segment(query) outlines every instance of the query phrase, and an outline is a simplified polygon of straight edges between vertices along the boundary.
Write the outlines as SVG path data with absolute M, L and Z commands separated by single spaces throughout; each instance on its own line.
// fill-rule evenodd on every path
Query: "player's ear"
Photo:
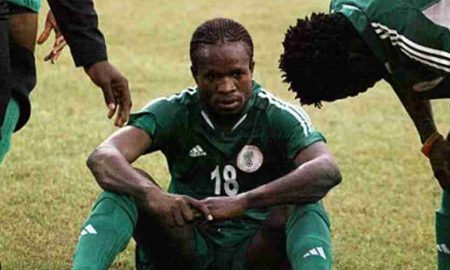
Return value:
M 198 72 L 197 68 L 192 65 L 190 67 L 191 73 L 196 83 L 198 83 L 197 78 Z
M 254 72 L 255 62 L 253 61 L 251 61 L 249 67 L 251 72 L 253 73 Z

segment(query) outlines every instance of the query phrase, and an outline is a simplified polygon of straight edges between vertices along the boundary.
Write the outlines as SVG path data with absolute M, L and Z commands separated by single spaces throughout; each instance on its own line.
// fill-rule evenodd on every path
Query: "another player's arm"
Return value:
M 105 39 L 98 28 L 98 18 L 94 8 L 93 0 L 47 0 L 50 6 L 60 30 L 68 44 L 77 67 L 82 66 L 93 83 L 102 89 L 106 105 L 109 109 L 108 116 L 110 119 L 116 113 L 115 126 L 122 126 L 127 122 L 132 105 L 127 78 L 123 76 L 119 70 L 108 61 Z
M 414 124 L 419 134 L 421 142 L 424 143 L 433 133 L 438 132 L 433 118 L 433 114 L 431 104 L 429 100 L 425 99 L 421 99 L 414 95 L 411 90 L 403 91 L 395 87 L 394 86 L 394 90 L 407 112 Z
M 128 126 L 117 131 L 99 146 L 94 151 L 88 158 L 87 164 L 98 183 L 105 190 L 120 193 L 124 193 L 133 197 L 139 205 L 158 216 L 165 224 L 182 226 L 187 222 L 193 221 L 194 217 L 195 211 L 202 213 L 208 218 L 209 212 L 206 206 L 189 197 L 169 194 L 160 189 L 149 175 L 145 176 L 133 168 L 130 164 L 146 152 L 152 142 L 150 136 L 144 131 L 138 128 L 132 126 Z
M 438 135 L 438 132 L 434 122 L 431 104 L 429 100 L 421 99 L 415 96 L 409 91 L 404 91 L 406 92 L 395 90 L 398 96 L 413 122 L 419 134 L 422 144 L 429 143 L 431 138 L 433 141 L 430 149 L 427 154 L 435 177 L 439 182 L 442 188 L 450 188 L 450 146 L 446 140 L 442 136 Z
M 215 219 L 226 219 L 242 215 L 248 209 L 267 207 L 285 204 L 303 204 L 315 202 L 323 198 L 329 191 L 333 187 L 340 183 L 341 179 L 341 175 L 335 160 L 324 142 L 317 142 L 304 149 L 296 156 L 295 161 L 299 166 L 293 171 L 278 179 L 249 191 L 236 196 L 226 197 L 209 198 L 205 200 Z

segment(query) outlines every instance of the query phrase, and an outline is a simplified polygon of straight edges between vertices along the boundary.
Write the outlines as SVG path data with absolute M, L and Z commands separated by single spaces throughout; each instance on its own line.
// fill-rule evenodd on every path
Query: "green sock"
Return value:
M 450 269 L 450 197 L 447 191 L 443 191 L 441 208 L 436 211 L 436 244 L 438 264 L 438 270 L 446 270 Z
M 20 115 L 20 110 L 18 102 L 13 98 L 11 98 L 8 103 L 7 109 L 4 118 L 3 124 L 0 128 L 1 135 L 0 140 L 0 165 L 10 148 L 11 142 L 11 138 L 14 131 Z
M 99 197 L 92 210 L 91 214 L 82 227 L 79 239 L 74 256 L 72 270 L 83 270 L 94 269 L 96 270 L 108 268 L 118 254 L 125 249 L 131 238 L 137 221 L 138 213 L 137 208 L 133 200 L 129 196 L 108 192 L 103 192 Z
M 321 203 L 316 203 L 303 206 L 296 206 L 287 223 L 287 252 L 289 261 L 293 270 L 330 270 L 332 266 L 332 252 L 329 222 Z

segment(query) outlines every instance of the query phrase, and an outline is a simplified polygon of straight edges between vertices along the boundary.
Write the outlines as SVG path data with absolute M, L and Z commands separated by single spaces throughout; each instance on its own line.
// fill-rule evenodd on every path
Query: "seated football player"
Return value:
M 205 22 L 194 31 L 190 44 L 191 71 L 196 85 L 170 97 L 154 100 L 130 118 L 128 125 L 116 132 L 99 146 L 89 157 L 88 165 L 98 183 L 105 191 L 100 195 L 82 229 L 74 257 L 73 269 L 106 269 L 127 245 L 133 236 L 136 242 L 136 269 L 272 269 L 331 270 L 332 254 L 329 219 L 320 200 L 342 179 L 335 160 L 326 145 L 324 137 L 314 129 L 308 116 L 303 110 L 277 98 L 252 79 L 254 67 L 252 38 L 241 24 L 229 19 L 217 18 Z M 148 173 L 132 167 L 132 163 L 141 156 L 160 150 L 166 157 L 171 177 L 168 191 L 163 191 Z
M 279 63 L 285 80 L 290 84 L 290 89 L 294 91 L 302 104 L 314 104 L 321 108 L 321 101 L 332 101 L 358 95 L 370 88 L 378 81 L 383 79 L 390 84 L 414 123 L 423 144 L 422 151 L 429 159 L 435 176 L 443 190 L 442 204 L 436 215 L 436 232 L 439 269 L 450 269 L 450 197 L 447 191 L 450 187 L 450 153 L 449 134 L 445 140 L 436 128 L 429 99 L 450 98 L 450 1 L 429 0 L 419 1 L 394 0 L 390 1 L 376 0 L 332 0 L 329 14 L 312 14 L 310 18 L 299 19 L 296 26 L 290 27 L 283 42 L 284 50 Z

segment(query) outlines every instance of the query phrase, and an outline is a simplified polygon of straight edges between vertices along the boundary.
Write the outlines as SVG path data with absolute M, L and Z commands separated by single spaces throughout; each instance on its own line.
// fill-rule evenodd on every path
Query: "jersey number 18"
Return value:
M 238 194 L 239 189 L 239 185 L 236 179 L 237 175 L 236 169 L 231 165 L 226 165 L 223 169 L 222 173 L 221 175 L 220 169 L 221 168 L 217 165 L 213 171 L 211 173 L 211 180 L 216 182 L 215 183 L 214 195 L 219 195 L 221 194 L 222 184 L 226 195 L 230 196 Z

